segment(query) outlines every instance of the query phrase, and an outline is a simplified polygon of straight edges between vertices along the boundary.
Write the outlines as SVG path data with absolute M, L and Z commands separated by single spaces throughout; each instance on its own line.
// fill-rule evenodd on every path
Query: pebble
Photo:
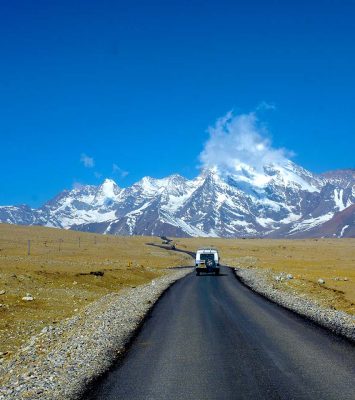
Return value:
M 325 284 L 325 280 L 324 280 L 320 278 L 321 279 L 318 279 L 317 283 L 323 285 L 321 284 Z
M 4 290 L 0 290 L 0 295 L 2 295 L 6 293 L 6 291 Z
M 346 313 L 341 311 L 323 307 L 307 298 L 303 294 L 289 293 L 291 292 L 280 290 L 282 285 L 273 285 L 270 281 L 270 271 L 258 269 L 258 268 L 249 269 L 235 268 L 235 273 L 247 286 L 271 300 L 299 314 L 308 318 L 322 326 L 327 328 L 338 334 L 342 335 L 355 342 L 355 316 Z M 324 283 L 326 282 L 322 279 L 319 279 Z
M 278 282 L 282 282 L 286 280 L 290 280 L 293 279 L 293 275 L 291 274 L 287 274 L 283 272 L 279 273 L 281 274 L 275 276 L 274 279 Z
M 22 300 L 25 301 L 33 301 L 34 299 L 34 298 L 31 294 L 27 293 L 26 296 L 22 297 Z

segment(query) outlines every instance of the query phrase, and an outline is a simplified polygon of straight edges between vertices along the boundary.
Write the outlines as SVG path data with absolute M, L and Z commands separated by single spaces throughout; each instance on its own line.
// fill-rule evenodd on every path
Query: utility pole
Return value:
M 27 254 L 29 257 L 30 254 L 31 246 L 31 242 L 32 241 L 28 240 L 27 245 Z

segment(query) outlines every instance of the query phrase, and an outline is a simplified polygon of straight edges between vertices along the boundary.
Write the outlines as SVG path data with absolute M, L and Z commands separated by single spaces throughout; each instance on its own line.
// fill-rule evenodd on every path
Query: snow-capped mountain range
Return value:
M 39 225 L 117 235 L 211 236 L 216 237 L 286 237 L 290 238 L 311 237 L 355 237 L 355 170 L 341 170 L 319 175 L 313 174 L 290 161 L 284 163 L 267 165 L 258 171 L 245 164 L 238 165 L 232 173 L 213 168 L 205 169 L 195 179 L 189 180 L 179 175 L 174 175 L 161 179 L 146 177 L 129 187 L 121 189 L 112 179 L 107 179 L 99 186 L 88 185 L 64 191 L 38 209 L 34 209 L 24 205 L 0 207 L 0 222 L 27 225 Z

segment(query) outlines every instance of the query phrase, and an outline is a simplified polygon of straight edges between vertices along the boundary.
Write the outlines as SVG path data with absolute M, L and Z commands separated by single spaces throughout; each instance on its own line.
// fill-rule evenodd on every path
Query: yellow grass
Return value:
M 145 245 L 151 241 L 161 245 L 161 239 L 149 237 L 121 237 L 107 236 L 39 227 L 24 227 L 4 224 L 0 224 L 0 291 L 6 290 L 0 297 L 0 352 L 8 352 L 7 357 L 31 336 L 39 332 L 44 326 L 55 323 L 74 314 L 87 304 L 110 292 L 116 292 L 124 288 L 143 284 L 165 273 L 167 267 L 182 265 L 193 265 L 193 260 L 185 254 Z M 279 240 L 191 238 L 187 239 L 174 239 L 178 249 L 194 251 L 201 246 L 214 246 L 220 250 L 223 264 L 245 268 L 254 267 L 269 269 L 274 273 L 283 272 L 294 274 L 295 279 L 279 284 L 281 290 L 295 291 L 316 300 L 325 306 L 355 314 L 355 239 L 289 240 Z M 27 293 L 33 295 L 35 300 L 27 303 L 21 299 Z M 27 240 L 31 240 L 31 254 L 27 256 Z M 323 287 L 316 283 L 319 278 L 323 278 L 326 282 Z M 104 272 L 104 276 L 96 276 L 89 273 L 99 271 Z
M 189 250 L 194 250 L 198 247 L 205 246 L 213 246 L 219 249 L 222 257 L 222 264 L 246 268 L 251 267 L 257 267 L 270 270 L 276 274 L 282 272 L 293 274 L 295 279 L 279 284 L 278 289 L 300 293 L 309 298 L 315 299 L 324 306 L 355 314 L 355 239 L 318 239 L 296 240 L 236 239 L 222 239 L 196 238 L 176 240 L 178 247 L 183 247 Z M 325 285 L 319 285 L 317 282 L 319 278 L 325 279 Z
M 4 224 L 0 224 L 0 292 L 5 289 L 5 294 L 0 295 L 0 352 L 13 352 L 31 336 L 38 332 L 46 325 L 56 323 L 62 319 L 73 315 L 82 307 L 108 293 L 143 284 L 165 273 L 167 267 L 192 263 L 187 255 L 145 245 L 149 242 L 161 243 L 160 238 L 144 237 L 121 237 L 107 236 L 39 227 L 24 227 Z M 21 299 L 29 292 L 36 300 L 27 302 Z M 27 255 L 27 240 L 31 240 L 31 253 Z M 89 273 L 101 271 L 105 274 L 99 277 Z

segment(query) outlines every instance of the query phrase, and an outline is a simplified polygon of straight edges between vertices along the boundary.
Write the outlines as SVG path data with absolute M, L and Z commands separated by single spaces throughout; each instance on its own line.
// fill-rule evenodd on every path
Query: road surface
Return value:
M 229 399 L 334 399 L 338 400 L 355 399 L 355 347 L 350 343 L 255 294 L 236 279 L 228 268 L 222 267 L 222 276 L 196 276 L 191 274 L 174 284 L 159 301 L 130 348 L 125 358 L 100 380 L 93 385 L 83 398 L 87 400 L 100 399 L 170 399 L 218 400 Z

